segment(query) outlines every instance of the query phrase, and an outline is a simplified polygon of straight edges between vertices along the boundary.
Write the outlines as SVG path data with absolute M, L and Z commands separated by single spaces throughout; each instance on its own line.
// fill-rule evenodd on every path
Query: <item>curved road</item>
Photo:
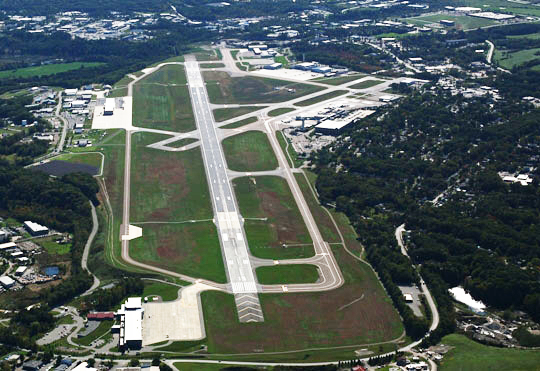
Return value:
M 94 206 L 91 201 L 89 201 L 91 208 L 92 217 L 93 225 L 92 230 L 89 236 L 84 249 L 82 258 L 81 263 L 82 268 L 88 272 L 93 276 L 94 280 L 93 285 L 84 293 L 80 296 L 85 296 L 90 294 L 99 287 L 100 281 L 93 273 L 89 271 L 87 264 L 90 248 L 92 244 L 96 234 L 98 230 L 99 224 L 95 207 Z

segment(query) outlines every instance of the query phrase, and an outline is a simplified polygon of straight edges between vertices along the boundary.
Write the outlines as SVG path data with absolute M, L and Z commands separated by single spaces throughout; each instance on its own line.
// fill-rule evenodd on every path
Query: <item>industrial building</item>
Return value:
M 140 297 L 132 297 L 127 299 L 127 300 L 115 314 L 115 315 L 121 322 L 120 326 L 119 347 L 122 349 L 126 348 L 131 349 L 140 349 L 142 346 L 142 321 L 144 314 L 144 310 L 142 307 L 142 301 Z
M 103 115 L 113 115 L 114 110 L 115 106 L 115 99 L 113 98 L 106 98 L 105 102 L 104 111 Z
M 3 276 L 1 277 L 0 278 L 0 284 L 6 289 L 13 287 L 15 284 L 15 282 L 11 277 L 7 276 Z
M 37 236 L 46 235 L 49 233 L 49 229 L 46 227 L 34 222 L 30 221 L 25 221 L 24 224 L 24 228 L 33 236 Z
M 271 70 L 276 70 L 281 68 L 282 67 L 282 63 L 272 63 L 274 64 L 266 65 L 262 68 L 266 69 Z

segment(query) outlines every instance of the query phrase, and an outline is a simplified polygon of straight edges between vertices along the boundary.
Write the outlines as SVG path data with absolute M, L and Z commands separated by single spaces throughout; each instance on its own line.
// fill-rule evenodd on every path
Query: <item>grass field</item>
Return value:
M 183 132 L 191 131 L 196 129 L 188 88 L 185 84 L 185 75 L 182 66 L 179 65 L 163 66 L 161 69 L 136 83 L 133 92 L 133 117 L 134 125 L 142 127 Z M 181 84 L 179 85 L 161 85 L 159 84 Z
M 291 284 L 314 283 L 319 279 L 318 268 L 314 265 L 305 264 L 283 265 L 279 265 L 257 267 L 256 272 L 258 282 L 262 284 Z
M 319 78 L 312 80 L 322 83 L 335 86 L 359 79 L 365 76 L 364 74 L 355 74 L 353 75 L 349 75 L 337 77 L 327 78 Z
M 280 63 L 284 66 L 282 67 L 288 67 L 289 63 L 289 62 L 286 56 L 277 56 L 275 57 L 274 58 L 274 62 L 276 63 Z
M 147 84 L 151 83 L 166 84 L 187 84 L 187 80 L 184 67 L 181 65 L 164 65 L 159 69 L 138 82 L 138 84 Z
M 528 1 L 532 4 L 520 4 L 515 2 L 511 2 L 507 0 L 490 0 L 488 3 L 484 0 L 462 0 L 463 6 L 471 6 L 480 8 L 484 11 L 488 11 L 501 12 L 515 14 L 525 15 L 540 16 L 540 9 L 531 2 L 533 1 Z
M 173 365 L 180 371 L 217 371 L 224 370 L 231 371 L 235 370 L 239 371 L 260 370 L 270 370 L 274 368 L 270 366 L 257 366 L 257 368 L 249 368 L 244 365 L 218 364 L 192 363 L 184 362 L 177 362 Z
M 282 102 L 293 99 L 322 90 L 322 88 L 317 86 L 299 83 L 292 83 L 280 80 L 249 76 L 232 78 L 228 73 L 215 71 L 204 71 L 203 76 L 207 84 L 208 95 L 211 102 L 217 104 L 230 104 L 273 103 Z
M 445 336 L 442 340 L 441 343 L 455 347 L 444 356 L 440 366 L 440 371 L 463 371 L 467 370 L 484 371 L 499 369 L 502 365 L 506 370 L 540 370 L 540 352 L 532 350 L 528 351 L 524 350 L 492 347 L 480 344 L 462 335 L 454 334 Z
M 0 71 L 0 79 L 17 78 L 24 78 L 38 76 L 46 76 L 50 75 L 79 69 L 84 68 L 90 68 L 102 65 L 105 63 L 95 62 L 74 62 L 70 63 L 53 64 L 9 70 Z
M 200 66 L 200 68 L 221 68 L 225 67 L 225 64 L 221 63 L 201 63 Z
M 176 141 L 168 143 L 167 145 L 168 147 L 179 148 L 193 143 L 198 142 L 198 139 L 190 138 L 183 138 L 185 139 L 180 139 Z
M 336 90 L 338 91 L 333 91 L 328 93 L 316 96 L 312 98 L 295 103 L 296 104 L 293 105 L 302 107 L 307 106 L 328 100 L 339 96 L 348 93 L 348 91 L 344 90 Z
M 212 219 L 213 215 L 208 187 L 200 148 L 182 152 L 170 152 L 147 148 L 145 145 L 167 137 L 159 134 L 135 133 L 132 140 L 131 211 L 131 223 L 150 222 L 154 223 L 140 225 L 143 229 L 143 237 L 132 241 L 130 247 L 130 254 L 133 259 L 177 272 L 222 282 L 226 280 L 216 228 L 211 221 L 177 224 L 192 220 L 205 220 Z M 164 224 L 155 224 L 155 222 L 167 222 Z
M 217 50 L 204 50 L 202 49 L 198 52 L 194 53 L 195 56 L 197 61 L 217 61 L 222 59 L 221 51 Z
M 524 63 L 532 60 L 540 58 L 540 48 L 536 48 L 532 49 L 528 49 L 522 50 L 515 52 L 506 52 L 499 49 L 495 49 L 494 56 L 494 60 L 502 67 L 507 69 L 511 69 Z
M 225 125 L 220 127 L 222 129 L 231 129 L 238 128 L 255 122 L 259 119 L 258 118 L 253 116 L 254 117 L 249 117 L 245 119 L 234 122 L 230 124 Z
M 366 89 L 370 87 L 378 85 L 386 81 L 378 80 L 373 80 L 369 79 L 371 80 L 366 80 L 354 85 L 350 86 L 351 89 Z
M 61 244 L 57 243 L 51 238 L 47 238 L 39 240 L 34 241 L 43 247 L 47 252 L 48 254 L 53 255 L 65 255 L 70 253 L 72 244 L 71 243 Z
M 66 161 L 73 163 L 84 164 L 96 167 L 96 168 L 101 169 L 102 160 L 103 156 L 99 153 L 78 153 L 76 154 L 64 154 L 54 158 L 54 160 Z
M 263 106 L 243 106 L 245 107 L 225 108 L 219 108 L 213 110 L 213 114 L 216 122 L 219 122 L 227 120 L 250 113 L 256 111 L 267 108 Z
M 142 296 L 145 297 L 155 295 L 157 295 L 161 297 L 163 301 L 168 301 L 177 300 L 178 296 L 179 287 L 175 285 L 170 285 L 165 283 L 152 281 L 144 281 L 144 290 Z
M 262 132 L 258 131 L 248 131 L 225 139 L 222 143 L 228 167 L 232 170 L 239 171 L 257 171 L 272 170 L 278 167 L 278 162 L 266 135 Z
M 418 17 L 408 18 L 404 19 L 405 22 L 412 24 L 423 26 L 434 23 L 438 23 L 442 20 L 450 20 L 455 22 L 455 28 L 465 30 L 467 30 L 496 24 L 497 22 L 493 20 L 474 17 L 466 16 L 454 16 L 443 14 L 436 14 L 434 15 L 422 16 Z
M 113 321 L 109 320 L 104 320 L 106 321 L 102 321 L 96 329 L 88 335 L 84 337 L 80 338 L 74 337 L 73 340 L 75 343 L 86 346 L 90 345 L 93 341 L 102 336 L 107 332 L 108 332 L 113 324 Z
M 287 183 L 284 178 L 273 176 L 262 176 L 258 177 L 245 177 L 233 179 L 233 184 L 240 211 L 245 220 L 245 229 L 250 250 L 254 256 L 271 259 L 284 259 L 308 257 L 313 256 L 314 252 L 310 236 Z M 265 220 L 251 220 L 247 218 L 268 218 Z
M 274 117 L 279 116 L 286 113 L 291 112 L 296 110 L 296 108 L 290 107 L 282 107 L 284 108 L 279 108 L 269 111 L 268 114 L 269 117 Z
M 239 323 L 232 295 L 219 292 L 205 292 L 201 295 L 203 304 L 209 352 L 218 353 L 266 352 L 322 347 L 341 346 L 386 341 L 399 337 L 403 331 L 399 316 L 376 277 L 368 266 L 353 259 L 339 246 L 333 246 L 333 251 L 346 281 L 342 287 L 328 292 L 297 294 L 264 294 L 260 295 L 265 321 L 261 323 L 243 324 Z M 280 357 L 273 355 L 275 361 Z M 229 341 L 233 336 L 235 341 Z M 302 359 L 309 358 L 312 354 Z

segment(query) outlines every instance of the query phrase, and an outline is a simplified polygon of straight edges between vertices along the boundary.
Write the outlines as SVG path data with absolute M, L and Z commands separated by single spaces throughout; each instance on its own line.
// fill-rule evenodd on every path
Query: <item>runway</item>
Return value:
M 227 168 L 219 136 L 218 136 L 212 112 L 203 79 L 197 62 L 187 60 L 184 64 L 195 118 L 199 133 L 200 143 L 214 211 L 214 220 L 217 227 L 225 265 L 232 291 L 235 296 L 240 321 L 247 322 L 259 322 L 264 320 L 257 293 L 258 292 L 257 283 L 250 260 L 242 219 L 239 213 L 234 193 L 227 172 Z

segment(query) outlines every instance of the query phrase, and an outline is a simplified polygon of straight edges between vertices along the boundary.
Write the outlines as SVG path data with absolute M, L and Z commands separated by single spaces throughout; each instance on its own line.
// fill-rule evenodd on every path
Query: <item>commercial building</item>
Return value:
M 28 267 L 22 266 L 20 268 L 19 266 L 15 272 L 15 276 L 21 276 L 26 272 L 27 268 Z
M 128 299 L 114 315 L 121 320 L 120 329 L 119 344 L 119 348 L 138 349 L 142 348 L 142 321 L 144 314 L 144 310 L 142 307 L 142 301 L 140 297 L 132 297 Z
M 274 64 L 266 65 L 262 68 L 266 69 L 271 70 L 276 70 L 281 68 L 282 67 L 282 63 L 272 63 Z
M 11 250 L 16 248 L 16 244 L 13 242 L 5 242 L 7 243 L 0 244 L 0 252 Z
M 104 113 L 102 114 L 107 115 L 113 115 L 115 106 L 115 98 L 106 98 L 105 103 Z
M 11 277 L 7 276 L 4 276 L 0 277 L 0 283 L 5 289 L 10 288 L 14 286 L 15 284 L 15 282 Z
M 65 89 L 64 91 L 64 95 L 67 96 L 76 96 L 78 92 L 78 89 Z
M 24 224 L 24 228 L 33 236 L 47 235 L 49 233 L 49 229 L 46 227 L 34 222 L 30 221 L 25 221 Z
M 87 314 L 87 319 L 90 320 L 96 321 L 109 320 L 113 320 L 114 318 L 114 312 L 93 312 L 95 313 L 91 313 Z

